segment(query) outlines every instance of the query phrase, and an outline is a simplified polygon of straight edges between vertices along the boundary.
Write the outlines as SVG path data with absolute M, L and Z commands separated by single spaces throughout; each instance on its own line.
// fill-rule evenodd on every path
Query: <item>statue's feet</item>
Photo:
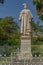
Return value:
M 27 36 L 31 35 L 29 33 L 25 33 L 26 37 Z
M 30 36 L 30 33 L 25 33 L 21 32 L 20 35 L 26 36 Z
M 21 32 L 20 35 L 23 35 L 23 32 Z

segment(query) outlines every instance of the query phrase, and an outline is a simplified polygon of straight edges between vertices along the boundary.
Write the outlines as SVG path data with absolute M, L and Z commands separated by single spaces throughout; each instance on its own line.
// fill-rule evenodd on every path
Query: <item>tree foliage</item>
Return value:
M 12 17 L 7 17 L 3 18 L 0 18 L 0 45 L 8 44 L 9 45 L 15 45 L 19 43 L 19 36 L 20 38 L 19 31 L 19 27 L 17 23 L 16 23 Z
M 36 7 L 37 13 L 40 20 L 43 20 L 43 0 L 33 0 L 33 3 Z
M 31 52 L 32 50 L 32 55 L 35 56 L 35 53 L 38 57 L 40 53 L 42 56 L 43 54 L 41 52 L 43 49 L 41 48 L 42 47 L 38 48 L 39 45 L 43 45 L 43 26 L 42 24 L 41 26 L 39 21 L 37 22 L 32 21 L 31 24 L 32 28 L 31 26 L 32 30 L 32 39 L 31 37 L 32 41 L 32 47 Z
M 32 28 L 31 26 L 32 30 L 32 44 L 40 44 L 41 41 L 43 45 L 43 26 L 39 24 L 41 23 L 39 21 L 37 22 L 32 21 L 31 24 Z
M 0 0 L 0 4 L 1 2 L 3 5 L 4 1 L 5 0 Z

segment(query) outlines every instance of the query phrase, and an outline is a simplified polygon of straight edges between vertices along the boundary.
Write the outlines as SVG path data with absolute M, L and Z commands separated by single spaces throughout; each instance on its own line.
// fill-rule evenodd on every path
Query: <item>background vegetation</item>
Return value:
M 14 18 L 12 18 L 11 16 L 10 17 L 0 18 L 0 46 L 3 46 L 1 50 L 2 50 L 2 55 L 4 55 L 5 52 L 8 55 L 12 52 L 12 48 L 10 47 L 8 48 L 8 46 L 14 46 L 17 45 L 17 46 L 20 46 L 20 29 L 17 23 L 15 22 Z M 33 19 L 31 23 L 32 33 L 31 33 L 31 38 L 32 38 L 32 53 L 34 57 L 34 55 L 37 54 L 37 56 L 40 54 L 43 56 L 43 53 L 40 52 L 43 51 L 42 45 L 43 45 L 43 25 L 40 25 L 40 21 L 42 21 L 43 22 L 43 0 L 33 0 L 33 3 L 35 7 L 36 7 L 37 15 L 40 20 L 40 21 L 37 21 L 36 22 Z M 4 0 L 0 0 L 0 2 L 1 4 L 4 4 L 5 1 Z M 33 33 L 35 33 L 33 34 Z M 34 46 L 34 45 L 36 45 Z M 5 49 L 7 49 L 5 50 Z M 7 53 L 7 52 L 9 52 Z M 10 48 L 10 49 L 9 48 Z M 15 50 L 14 50 L 15 51 Z M 9 53 L 9 54 L 8 53 Z

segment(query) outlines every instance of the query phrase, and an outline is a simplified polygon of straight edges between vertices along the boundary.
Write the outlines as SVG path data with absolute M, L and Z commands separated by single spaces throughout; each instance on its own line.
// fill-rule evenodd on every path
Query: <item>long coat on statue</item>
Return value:
M 25 9 L 23 9 L 20 13 L 19 19 L 21 22 L 21 32 L 20 30 L 21 34 L 25 34 L 23 35 L 28 34 L 29 34 L 30 31 L 31 33 L 31 25 L 30 24 L 31 20 L 33 17 L 30 11 L 31 10 Z

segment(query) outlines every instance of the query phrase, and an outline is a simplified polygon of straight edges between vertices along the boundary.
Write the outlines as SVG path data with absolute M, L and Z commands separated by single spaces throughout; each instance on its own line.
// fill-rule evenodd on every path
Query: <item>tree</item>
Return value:
M 39 19 L 43 21 L 43 0 L 33 0 L 33 4 L 36 6 L 37 14 L 38 15 Z M 34 30 L 36 33 L 38 33 L 37 35 L 38 35 L 38 40 L 39 40 L 39 42 L 41 41 L 39 39 L 43 39 L 41 38 L 42 37 L 42 34 L 41 33 L 43 33 L 43 26 L 42 26 L 38 24 L 38 26 L 37 26 L 37 24 L 35 24 L 33 25 L 33 28 L 35 28 L 35 30 Z M 39 27 L 37 28 L 37 27 Z M 40 33 L 40 34 L 39 33 Z M 41 36 L 41 37 L 40 37 Z M 40 43 L 39 43 L 40 44 Z
M 35 23 L 34 20 L 32 24 L 32 29 L 36 34 L 38 37 L 37 38 L 33 38 L 32 40 L 32 44 L 35 45 L 40 45 L 43 44 L 43 26 L 42 26 L 39 24 L 40 22 Z M 42 22 L 43 20 L 43 0 L 33 0 L 33 3 L 36 7 L 38 17 Z M 35 51 L 34 49 L 32 52 L 34 51 L 35 53 L 32 55 L 36 54 L 36 52 L 37 50 L 38 52 L 37 53 L 41 53 L 40 51 L 40 47 L 39 50 L 37 48 L 39 47 L 37 46 Z M 34 46 L 32 49 L 34 48 L 35 50 Z M 34 35 L 34 34 L 33 33 L 33 35 Z
M 37 12 L 39 19 L 43 21 L 43 0 L 33 0 L 33 3 L 36 7 Z
M 31 23 L 31 29 L 32 29 L 32 39 L 35 39 L 36 42 L 37 40 L 41 40 L 41 37 L 43 37 L 42 33 L 43 34 L 43 26 L 42 25 L 40 25 L 40 22 L 38 21 L 38 22 L 34 22 L 33 19 Z M 42 38 L 43 41 L 43 38 Z M 34 41 L 34 40 L 33 40 Z M 35 42 L 34 42 L 35 43 Z M 39 43 L 40 44 L 40 43 Z
M 5 0 L 0 0 L 0 4 L 1 2 L 3 5 L 4 1 Z
M 19 40 L 20 35 L 19 34 L 19 27 L 17 23 L 16 23 L 12 17 L 7 17 L 3 18 L 0 18 L 0 45 L 8 44 L 9 45 L 16 45 L 20 43 Z
M 32 42 L 32 50 L 31 50 L 34 57 L 36 53 L 38 57 L 40 53 L 41 55 L 40 49 L 42 48 L 38 48 L 38 45 L 43 45 L 43 26 L 39 24 L 41 23 L 39 22 L 40 21 L 36 22 L 32 20 L 31 24 L 32 32 L 32 38 L 31 36 Z
M 15 22 L 14 17 L 13 19 L 10 15 L 10 17 L 0 18 L 0 46 L 4 46 L 2 48 L 2 55 L 4 55 L 6 53 L 8 57 L 11 52 L 11 50 L 14 51 L 8 46 L 12 46 L 11 47 L 16 45 L 17 46 L 21 45 L 20 44 L 20 36 L 19 27 L 17 23 Z

